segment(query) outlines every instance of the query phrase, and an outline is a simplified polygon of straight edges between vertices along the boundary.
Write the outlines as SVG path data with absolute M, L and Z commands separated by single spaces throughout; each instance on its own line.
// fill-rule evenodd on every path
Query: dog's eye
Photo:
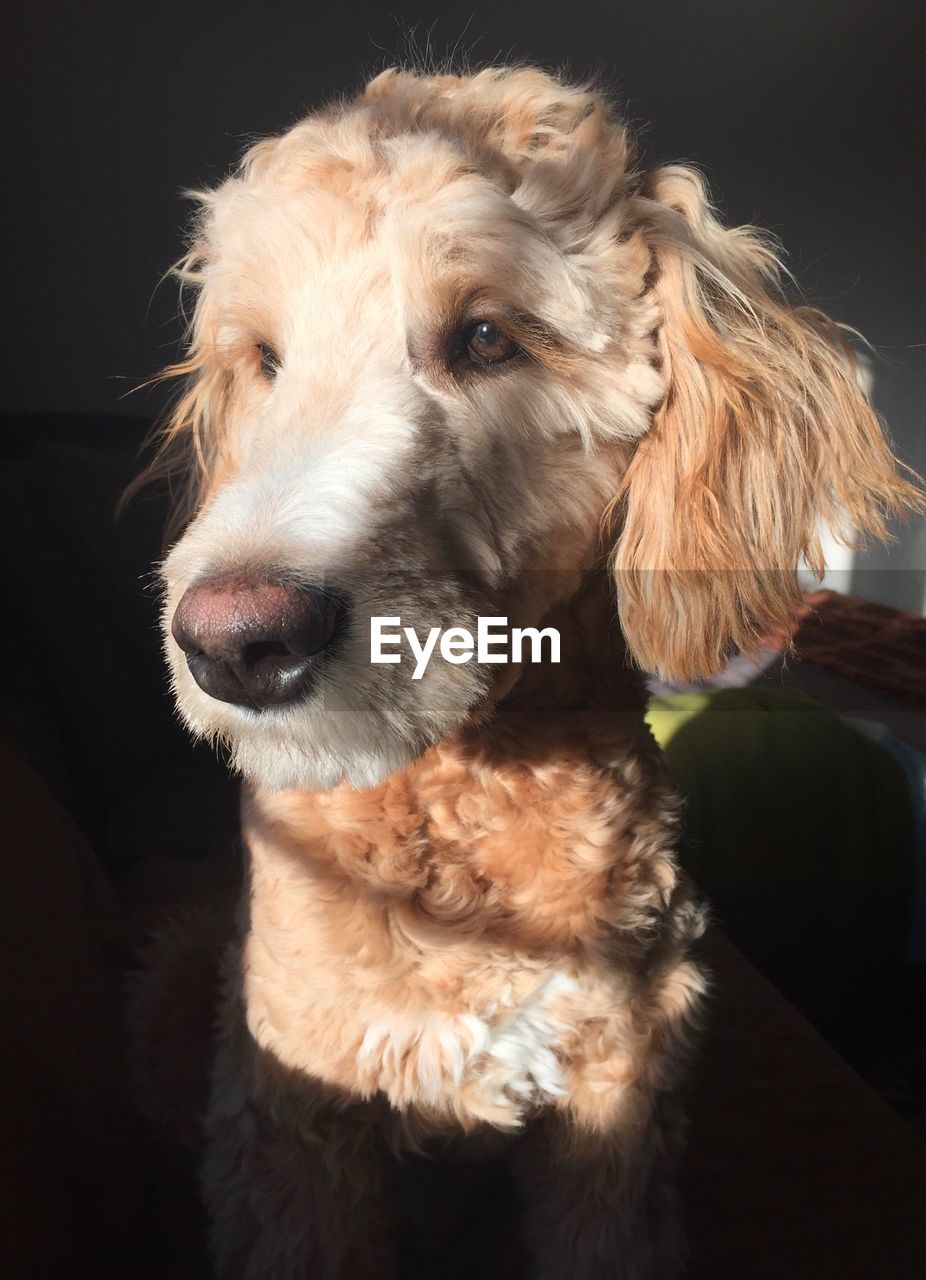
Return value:
M 274 379 L 280 367 L 280 359 L 275 349 L 269 343 L 261 342 L 256 344 L 262 375 L 270 382 Z
M 506 334 L 491 321 L 479 320 L 470 324 L 464 331 L 463 344 L 466 355 L 471 362 L 479 366 L 497 365 L 510 360 L 521 352 L 521 348 Z

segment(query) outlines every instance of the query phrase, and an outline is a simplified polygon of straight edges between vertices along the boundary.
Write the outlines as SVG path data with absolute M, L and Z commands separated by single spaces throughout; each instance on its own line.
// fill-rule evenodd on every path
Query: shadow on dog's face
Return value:
M 168 448 L 185 441 L 192 519 L 164 565 L 166 647 L 180 711 L 195 733 L 226 742 L 240 771 L 269 787 L 369 786 L 458 728 L 513 680 L 511 666 L 433 659 L 416 679 L 414 660 L 371 662 L 371 619 L 387 617 L 424 640 L 433 628 L 476 630 L 480 615 L 534 627 L 602 554 L 601 517 L 616 510 L 618 592 L 627 640 L 647 666 L 685 675 L 715 667 L 728 643 L 748 641 L 787 608 L 799 555 L 815 556 L 815 517 L 837 505 L 859 526 L 876 526 L 884 507 L 908 501 L 848 368 L 825 326 L 775 300 L 766 286 L 774 261 L 757 236 L 723 230 L 711 216 L 699 178 L 686 169 L 633 172 L 626 132 L 599 97 L 528 69 L 459 78 L 385 73 L 352 103 L 328 109 L 250 150 L 237 174 L 205 197 L 183 274 L 199 288 L 184 395 L 166 432 Z M 864 479 L 843 481 L 837 498 L 827 476 L 842 459 L 829 424 L 839 414 Z M 775 591 L 758 590 L 754 569 L 786 570 Z M 785 530 L 777 508 L 789 484 L 794 526 Z

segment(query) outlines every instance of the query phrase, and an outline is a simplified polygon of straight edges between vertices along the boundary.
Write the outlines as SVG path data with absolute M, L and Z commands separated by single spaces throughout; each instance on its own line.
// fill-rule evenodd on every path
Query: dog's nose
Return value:
M 183 594 L 170 625 L 173 637 L 186 656 L 188 667 L 200 688 L 215 699 L 256 710 L 292 703 L 308 693 L 319 668 L 318 658 L 333 640 L 341 612 L 328 593 L 255 578 L 229 577 L 193 585 Z

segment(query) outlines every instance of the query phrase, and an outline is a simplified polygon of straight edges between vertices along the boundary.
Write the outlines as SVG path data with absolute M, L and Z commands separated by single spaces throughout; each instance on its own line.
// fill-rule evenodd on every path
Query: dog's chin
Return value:
M 416 759 L 432 742 L 421 738 L 414 740 L 376 714 L 335 718 L 327 725 L 322 722 L 327 717 L 312 716 L 308 725 L 294 714 L 236 712 L 204 719 L 184 711 L 184 718 L 195 735 L 225 747 L 233 769 L 248 781 L 268 790 L 329 790 L 344 783 L 359 791 L 375 786 Z
M 373 787 L 408 765 L 445 735 L 450 724 L 426 724 L 371 708 L 331 711 L 310 704 L 285 710 L 257 713 L 214 701 L 196 689 L 191 697 L 176 689 L 180 714 L 193 735 L 225 748 L 235 771 L 252 783 L 269 790 L 329 790 L 344 783 L 359 791 Z
M 462 729 L 485 694 L 486 682 L 480 673 L 457 667 L 438 668 L 416 685 L 388 678 L 398 667 L 347 669 L 347 677 L 331 681 L 321 690 L 295 705 L 256 712 L 212 699 L 195 684 L 184 661 L 173 661 L 173 689 L 180 714 L 194 735 L 225 747 L 235 770 L 250 782 L 270 790 L 329 790 L 344 783 L 357 790 L 373 788 L 417 759 L 424 751 Z
M 349 747 L 345 744 L 336 751 L 296 741 L 268 744 L 256 738 L 228 741 L 233 767 L 248 781 L 266 790 L 327 790 L 345 784 L 356 790 L 364 790 L 376 786 L 414 760 L 423 750 L 399 739 Z

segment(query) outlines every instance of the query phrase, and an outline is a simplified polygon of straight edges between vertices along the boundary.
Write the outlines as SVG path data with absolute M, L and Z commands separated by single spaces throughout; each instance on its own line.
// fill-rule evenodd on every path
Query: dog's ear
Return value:
M 718 671 L 733 645 L 749 652 L 766 632 L 785 623 L 798 597 L 796 570 L 802 558 L 818 573 L 824 568 L 818 530 L 821 520 L 848 542 L 869 535 L 886 539 L 890 516 L 923 507 L 921 492 L 900 475 L 878 419 L 861 388 L 845 330 L 814 309 L 790 306 L 780 289 L 781 268 L 771 248 L 753 228 L 725 229 L 714 216 L 698 173 L 675 165 L 655 171 L 637 197 L 640 226 L 651 247 L 650 283 L 660 312 L 659 349 L 668 391 L 627 469 L 616 509 L 621 528 L 613 559 L 623 630 L 640 665 L 667 678 L 692 679 Z
M 148 463 L 122 494 L 119 508 L 124 508 L 141 489 L 162 480 L 168 489 L 170 507 L 165 536 L 167 543 L 179 534 L 227 472 L 231 443 L 226 429 L 235 392 L 234 370 L 219 355 L 215 309 L 204 285 L 203 268 L 208 260 L 208 241 L 198 230 L 186 255 L 173 269 L 173 276 L 197 291 L 195 305 L 189 326 L 187 351 L 182 359 L 166 367 L 152 382 L 157 383 L 176 383 L 178 390 L 170 407 L 147 441 L 152 454 Z M 199 198 L 206 209 L 211 197 L 204 195 Z

